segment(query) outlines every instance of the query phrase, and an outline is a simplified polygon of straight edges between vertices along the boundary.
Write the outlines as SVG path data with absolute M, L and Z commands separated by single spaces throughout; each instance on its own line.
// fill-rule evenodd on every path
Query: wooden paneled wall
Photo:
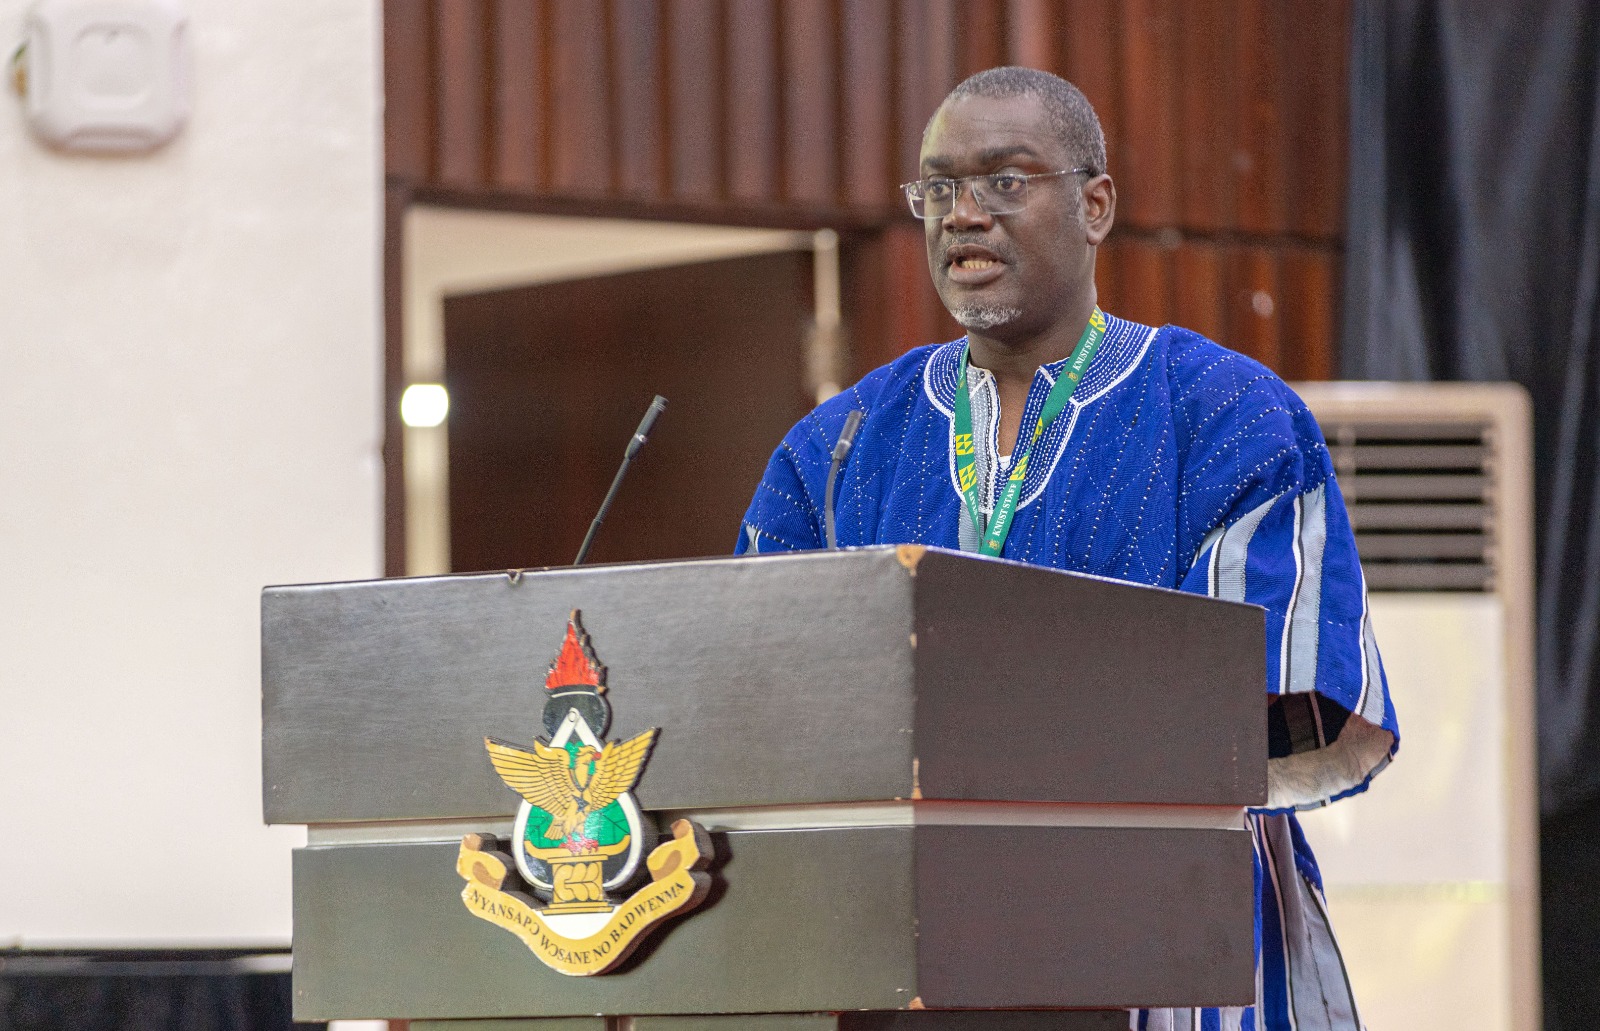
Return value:
M 527 210 L 841 229 L 846 238 L 847 310 L 858 366 L 869 367 L 912 345 L 954 335 L 923 275 L 920 226 L 908 216 L 894 187 L 914 175 L 921 128 L 948 88 L 972 71 L 1006 62 L 1051 69 L 1079 84 L 1101 112 L 1120 198 L 1117 225 L 1100 258 L 1102 304 L 1118 314 L 1150 322 L 1177 321 L 1260 358 L 1290 378 L 1325 378 L 1331 373 L 1345 175 L 1348 0 L 387 0 L 385 33 L 387 158 L 392 187 L 430 201 Z

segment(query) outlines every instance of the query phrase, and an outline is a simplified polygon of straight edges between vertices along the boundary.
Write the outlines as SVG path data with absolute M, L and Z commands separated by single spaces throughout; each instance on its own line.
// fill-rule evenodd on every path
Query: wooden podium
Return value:
M 932 549 L 905 547 L 271 588 L 263 593 L 264 806 L 268 824 L 308 824 L 308 844 L 294 859 L 294 989 L 297 1020 L 404 1018 L 421 1027 L 686 1030 L 704 1028 L 1126 1028 L 1128 1006 L 1250 1005 L 1254 992 L 1252 859 L 1242 810 L 1266 800 L 1263 616 L 1259 608 Z M 528 741 L 538 735 L 545 676 L 573 610 L 578 610 L 608 675 L 612 740 L 662 728 L 635 795 L 646 817 L 690 817 L 712 833 L 712 892 L 702 907 L 663 925 L 614 973 L 572 978 L 543 966 L 519 939 L 467 912 L 455 861 L 464 833 L 509 834 L 519 801 L 487 761 L 484 736 Z

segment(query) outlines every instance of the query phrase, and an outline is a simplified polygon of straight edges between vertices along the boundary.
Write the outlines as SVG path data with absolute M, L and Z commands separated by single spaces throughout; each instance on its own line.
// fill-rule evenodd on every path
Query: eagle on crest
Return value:
M 584 743 L 573 753 L 564 747 L 551 746 L 536 740 L 531 750 L 487 736 L 484 741 L 492 764 L 504 782 L 530 804 L 553 817 L 546 835 L 548 839 L 566 841 L 583 829 L 590 815 L 599 811 L 633 788 L 641 773 L 658 730 L 651 729 L 626 740 L 607 742 L 601 750 Z

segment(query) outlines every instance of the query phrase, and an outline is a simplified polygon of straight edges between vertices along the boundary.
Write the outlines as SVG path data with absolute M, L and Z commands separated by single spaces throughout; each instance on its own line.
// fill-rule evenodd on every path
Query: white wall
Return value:
M 377 0 L 320 0 L 316 3 L 187 0 L 195 49 L 193 118 L 178 140 L 152 156 L 112 159 L 52 154 L 29 137 L 16 96 L 0 92 L 0 945 L 286 944 L 289 937 L 289 849 L 304 831 L 261 826 L 258 595 L 263 584 L 371 577 L 380 571 L 380 32 Z M 26 0 L 0 0 L 0 52 L 18 41 Z

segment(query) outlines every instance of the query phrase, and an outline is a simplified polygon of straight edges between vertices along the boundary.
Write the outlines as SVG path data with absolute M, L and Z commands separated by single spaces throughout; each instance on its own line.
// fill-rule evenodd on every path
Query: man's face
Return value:
M 979 208 L 968 185 L 963 187 L 949 215 L 924 220 L 930 272 L 944 305 L 964 327 L 999 341 L 1026 341 L 1050 332 L 1058 322 L 1082 317 L 1081 297 L 1092 296 L 1093 244 L 1103 237 L 1085 222 L 1084 175 L 1070 174 L 1030 180 L 1026 208 L 1013 214 L 989 215 Z M 1032 174 L 1073 168 L 1077 162 L 1050 127 L 1047 112 L 1038 97 L 1027 95 L 1003 98 L 972 96 L 948 102 L 934 118 L 921 149 L 920 177 L 960 177 L 1001 172 Z

